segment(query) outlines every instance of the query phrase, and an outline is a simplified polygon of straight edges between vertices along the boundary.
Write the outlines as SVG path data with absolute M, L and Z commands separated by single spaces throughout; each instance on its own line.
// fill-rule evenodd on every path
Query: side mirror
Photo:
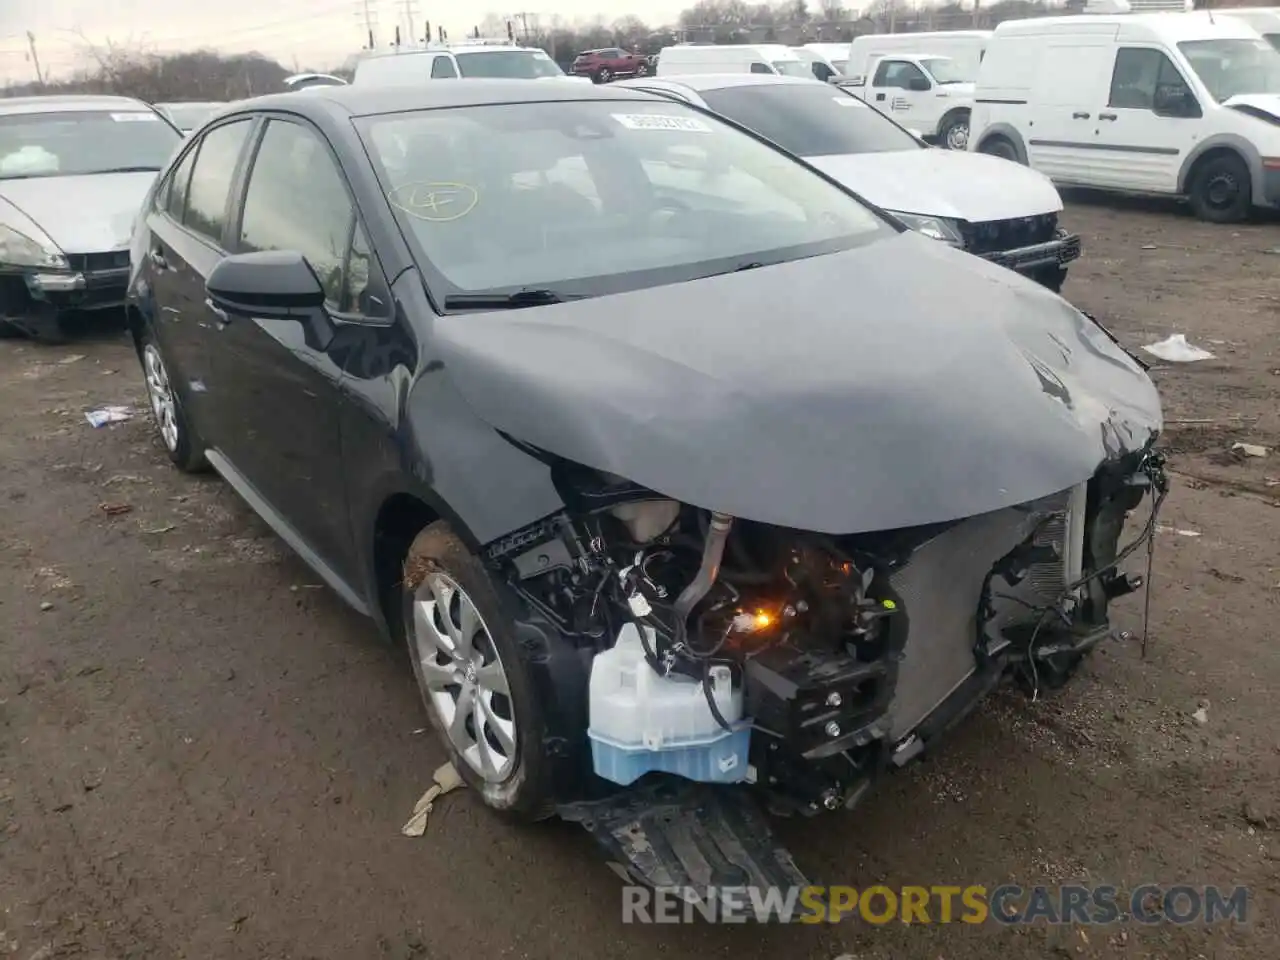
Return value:
M 912 77 L 908 83 L 908 89 L 912 91 L 919 92 L 927 91 L 932 89 L 932 84 L 927 78 L 921 77 Z
M 312 267 L 301 253 L 294 251 L 265 251 L 228 256 L 220 261 L 211 272 L 206 283 L 206 290 L 214 305 L 229 313 L 254 316 L 281 318 L 293 316 L 300 319 L 324 305 L 325 293 Z

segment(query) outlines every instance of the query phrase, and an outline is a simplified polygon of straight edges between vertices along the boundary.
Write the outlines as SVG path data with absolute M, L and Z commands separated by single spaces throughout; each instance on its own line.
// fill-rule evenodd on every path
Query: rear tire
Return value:
M 1252 186 L 1249 171 L 1243 160 L 1234 154 L 1223 153 L 1200 163 L 1192 174 L 1189 191 L 1190 206 L 1199 219 L 1214 223 L 1238 223 L 1248 218 L 1252 205 Z
M 544 750 L 546 723 L 524 655 L 514 639 L 514 620 L 509 601 L 481 563 L 443 521 L 436 521 L 418 533 L 406 556 L 401 590 L 403 627 L 414 672 L 427 713 L 457 771 L 489 808 L 510 819 L 526 822 L 548 818 L 554 811 L 550 761 Z
M 595 75 L 595 82 L 598 84 L 608 84 L 613 78 L 612 72 L 607 68 L 600 68 Z
M 158 343 L 149 330 L 144 330 L 139 339 L 138 348 L 150 408 L 159 438 L 171 462 L 183 473 L 203 473 L 208 467 L 204 454 L 204 443 L 192 427 Z

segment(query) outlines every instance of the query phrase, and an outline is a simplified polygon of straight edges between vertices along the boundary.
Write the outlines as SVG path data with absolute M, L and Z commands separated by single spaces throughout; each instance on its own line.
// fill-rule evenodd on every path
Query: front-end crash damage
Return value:
M 1158 397 L 1143 370 L 1102 329 L 1058 298 L 905 236 L 843 257 L 818 258 L 702 285 L 709 309 L 735 320 L 706 329 L 663 307 L 667 287 L 611 299 L 631 303 L 614 316 L 597 315 L 588 300 L 538 316 L 445 317 L 440 328 L 449 369 L 478 414 L 549 469 L 564 509 L 488 545 L 486 559 L 542 631 L 552 630 L 576 649 L 590 689 L 539 689 L 584 709 L 583 765 L 615 790 L 564 796 L 563 815 L 583 822 L 647 883 L 697 886 L 730 872 L 755 884 L 793 882 L 795 867 L 747 815 L 700 794 L 652 795 L 653 783 L 754 784 L 773 812 L 809 815 L 854 806 L 880 774 L 919 755 L 1004 679 L 1015 678 L 1033 692 L 1062 684 L 1090 649 L 1112 634 L 1109 601 L 1141 586 L 1120 564 L 1150 538 L 1167 483 L 1155 441 L 1162 426 Z M 861 266 L 895 297 L 868 292 L 865 316 L 814 319 L 801 344 L 783 323 L 790 289 L 843 283 L 842 269 Z M 934 262 L 939 285 L 897 284 L 901 260 Z M 945 305 L 967 292 L 983 303 L 961 322 Z M 1143 518 L 1136 536 L 1122 544 L 1123 529 L 1133 515 Z M 914 243 L 914 258 L 876 250 Z

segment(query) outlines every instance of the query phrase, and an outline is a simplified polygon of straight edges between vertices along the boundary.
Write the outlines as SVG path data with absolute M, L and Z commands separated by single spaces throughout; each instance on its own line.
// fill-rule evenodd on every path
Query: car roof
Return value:
M 240 102 L 235 110 L 225 116 L 240 112 L 278 109 L 298 113 L 326 113 L 332 115 L 354 117 L 429 109 L 548 102 L 597 101 L 653 101 L 653 97 L 639 90 L 618 88 L 617 84 L 597 86 L 552 78 L 537 80 L 519 79 L 460 78 L 444 83 L 427 83 L 411 86 L 352 85 L 311 88 L 304 99 L 293 92 L 269 95 Z
M 617 87 L 660 87 L 665 83 L 679 86 L 698 92 L 742 86 L 809 85 L 830 86 L 814 78 L 767 74 L 755 74 L 740 72 L 717 74 L 666 74 L 653 78 L 637 78 L 620 81 L 610 85 Z
M 114 111 L 123 110 L 149 110 L 148 105 L 134 98 L 118 96 L 96 95 L 47 95 L 9 98 L 0 98 L 0 115 L 11 115 L 28 113 Z

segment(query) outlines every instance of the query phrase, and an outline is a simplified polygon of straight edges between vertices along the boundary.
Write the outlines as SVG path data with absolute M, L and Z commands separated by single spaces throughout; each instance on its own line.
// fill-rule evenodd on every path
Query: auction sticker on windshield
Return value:
M 145 112 L 130 112 L 126 113 L 111 113 L 112 120 L 116 122 L 138 122 L 159 121 L 156 114 Z
M 630 115 L 622 114 L 612 114 L 613 118 L 623 126 L 633 130 L 663 130 L 685 132 L 711 133 L 712 129 L 709 125 L 694 117 L 651 114 Z

